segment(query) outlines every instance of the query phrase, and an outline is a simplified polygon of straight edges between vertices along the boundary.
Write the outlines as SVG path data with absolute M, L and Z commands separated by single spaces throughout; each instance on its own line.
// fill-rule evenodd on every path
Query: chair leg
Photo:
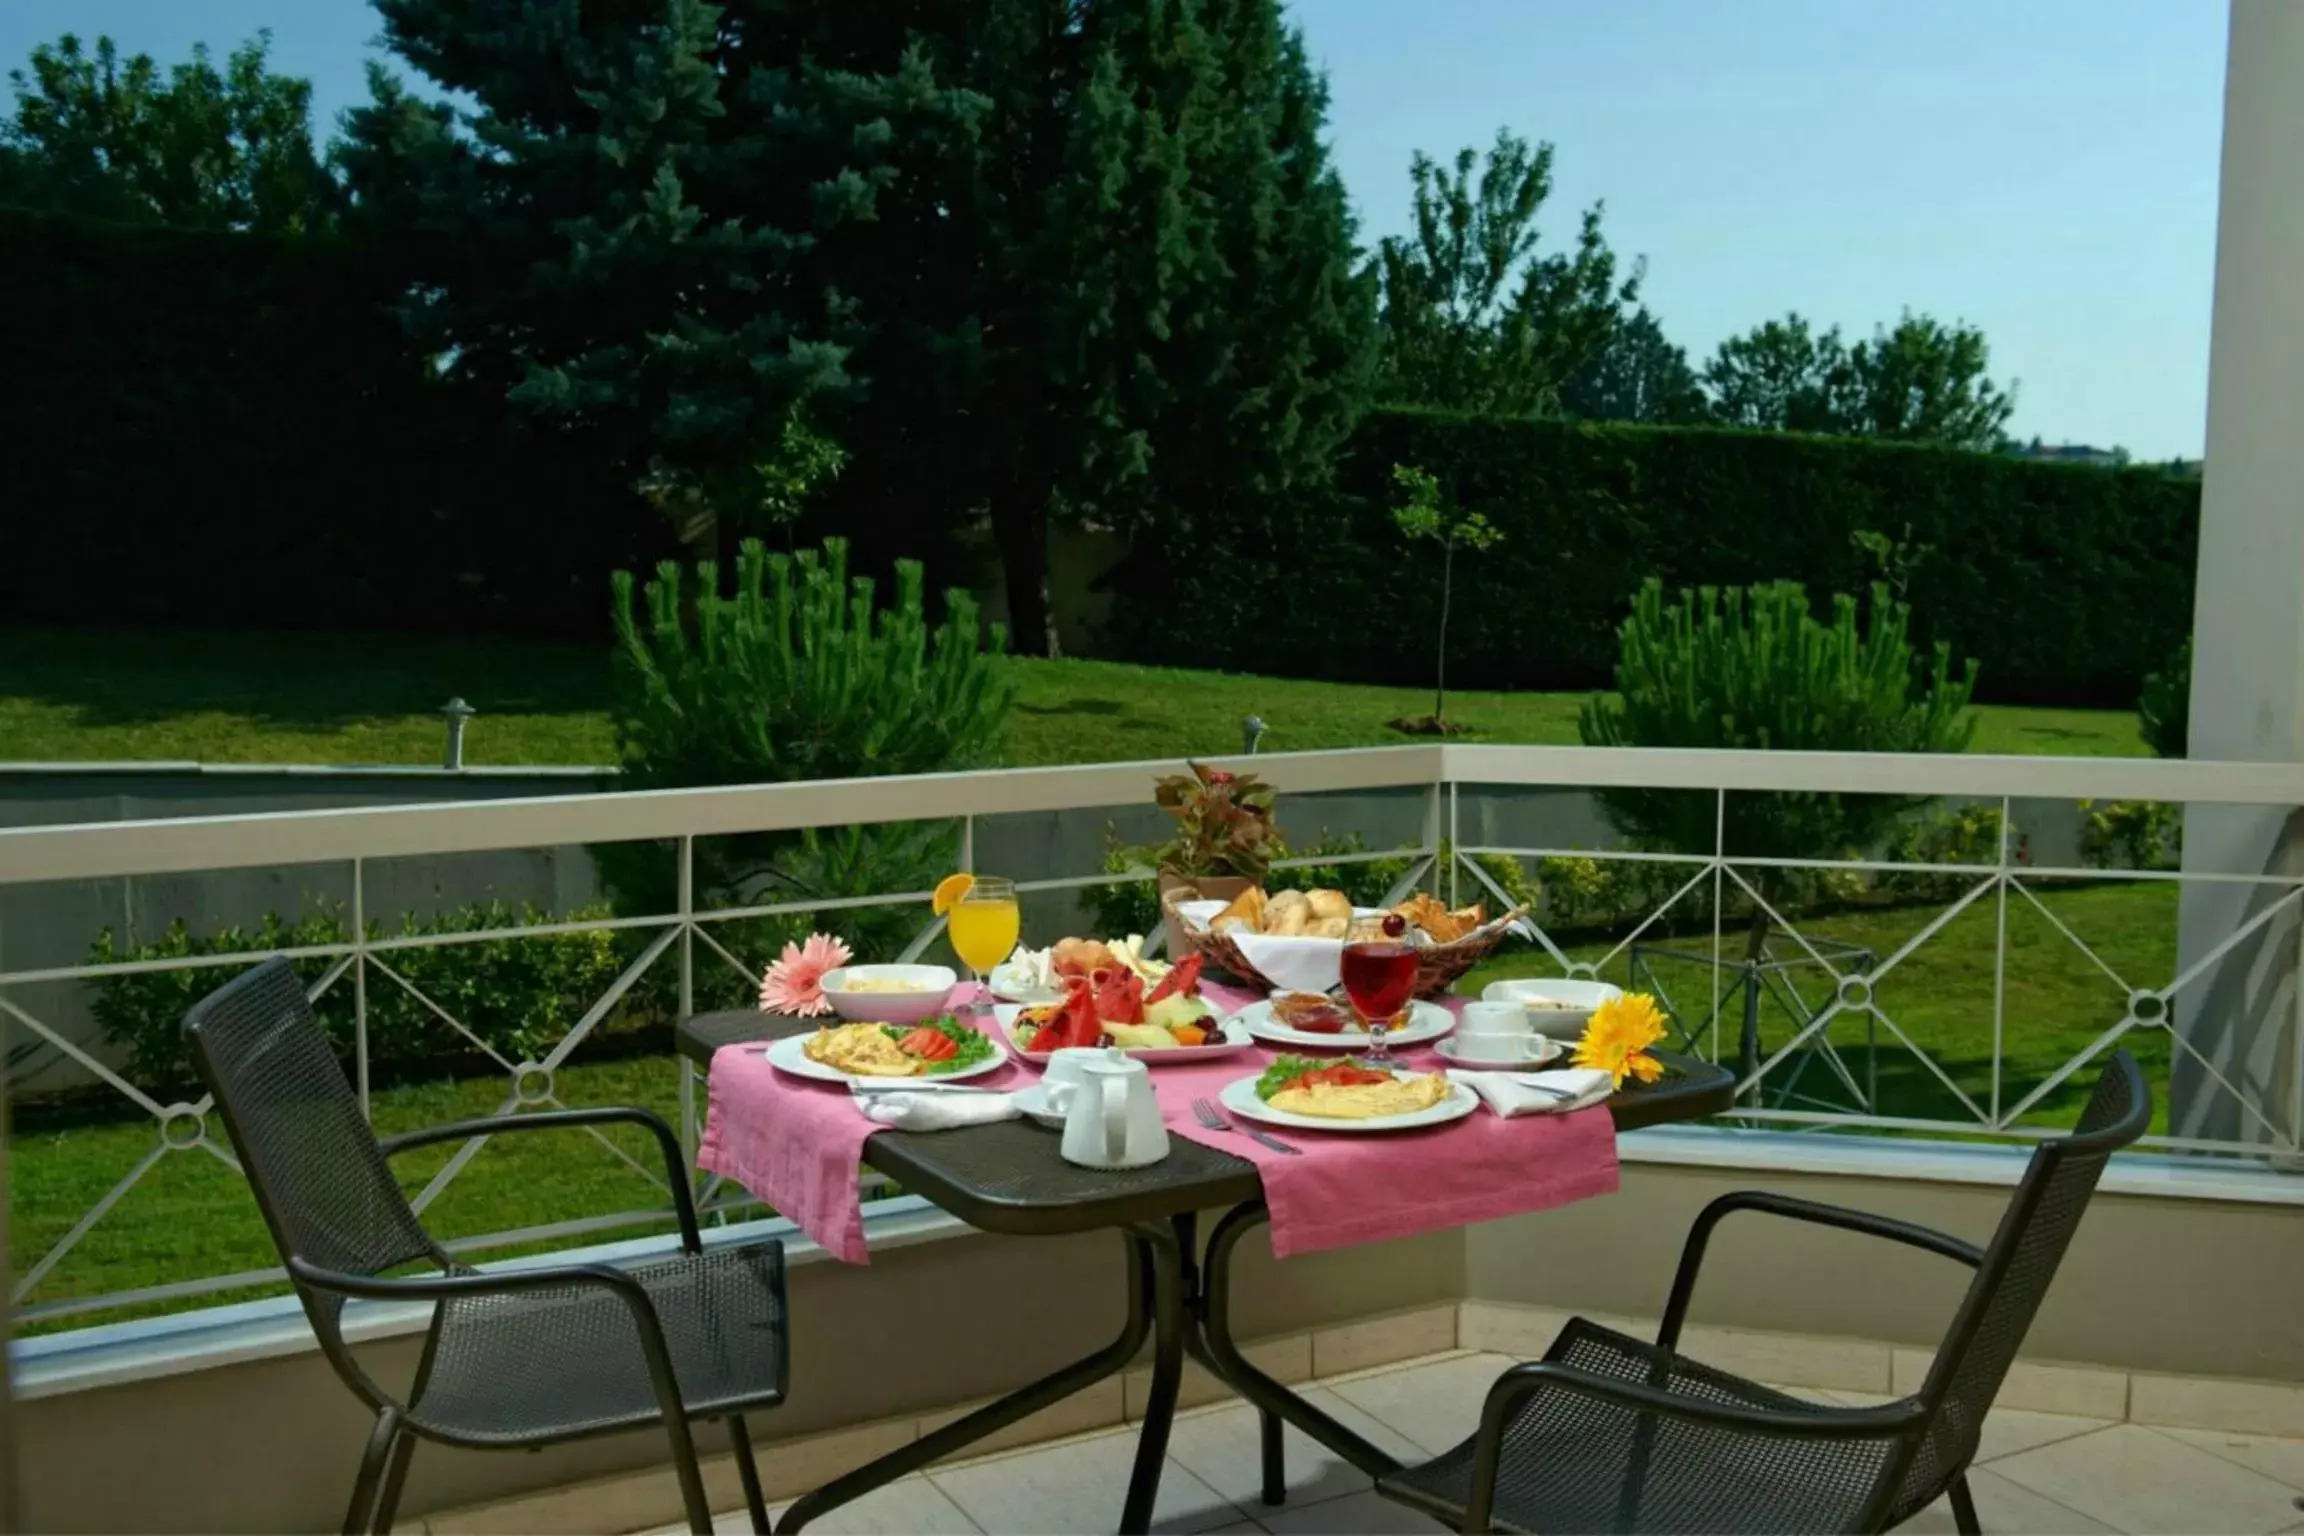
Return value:
M 413 1433 L 403 1429 L 399 1432 L 385 1472 L 371 1527 L 373 1536 L 389 1536 L 397 1513 L 416 1439 Z
M 1286 1499 L 1285 1456 L 1282 1419 L 1269 1409 L 1259 1409 L 1261 1445 L 1262 1480 L 1262 1501 L 1269 1506 L 1280 1506 Z
M 1963 1536 L 1981 1536 L 1981 1528 L 1966 1476 L 1962 1473 L 1951 1482 L 1949 1493 L 1956 1530 Z
M 376 1507 L 379 1482 L 399 1440 L 399 1416 L 395 1410 L 387 1409 L 379 1414 L 364 1451 L 342 1527 L 344 1536 L 362 1536 L 371 1529 L 371 1516 Z
M 712 1536 L 713 1528 L 712 1515 L 704 1488 L 689 1422 L 680 1414 L 666 1414 L 664 1422 L 671 1445 L 673 1465 L 681 1490 L 690 1529 L 694 1536 Z
M 735 1459 L 748 1510 L 756 1536 L 770 1536 L 771 1525 L 746 1424 L 741 1414 L 730 1414 L 727 1421 Z

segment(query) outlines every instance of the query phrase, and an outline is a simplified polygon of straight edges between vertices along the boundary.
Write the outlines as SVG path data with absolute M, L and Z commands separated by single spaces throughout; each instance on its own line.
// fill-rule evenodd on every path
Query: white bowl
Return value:
M 1563 978 L 1527 978 L 1496 981 L 1484 987 L 1482 1001 L 1518 1002 L 1525 1005 L 1534 1031 L 1554 1039 L 1573 1040 L 1580 1038 L 1593 1012 L 1603 1003 L 1623 996 L 1622 988 L 1600 981 Z M 1554 1007 L 1532 1006 L 1539 1001 L 1559 1005 Z
M 959 979 L 950 967 L 913 964 L 850 965 L 826 973 L 821 984 L 825 998 L 842 1019 L 904 1025 L 944 1012 Z M 852 990 L 855 982 L 907 982 L 919 990 Z

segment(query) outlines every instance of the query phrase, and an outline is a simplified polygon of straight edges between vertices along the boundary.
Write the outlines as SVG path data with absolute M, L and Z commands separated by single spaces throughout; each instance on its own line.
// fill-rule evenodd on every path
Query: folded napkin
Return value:
M 1493 1071 L 1449 1070 L 1446 1075 L 1450 1081 L 1472 1090 L 1500 1117 L 1562 1113 L 1600 1103 L 1613 1091 L 1613 1079 L 1607 1071 L 1590 1068 L 1568 1068 L 1524 1073 Z
M 908 1131 L 932 1131 L 989 1124 L 1017 1117 L 1021 1113 L 1008 1093 L 939 1092 L 930 1090 L 858 1094 L 856 1101 L 864 1115 L 877 1123 Z
M 1275 990 L 1330 993 L 1340 985 L 1343 942 L 1335 939 L 1264 935 L 1236 931 L 1231 936 L 1242 957 L 1271 983 Z

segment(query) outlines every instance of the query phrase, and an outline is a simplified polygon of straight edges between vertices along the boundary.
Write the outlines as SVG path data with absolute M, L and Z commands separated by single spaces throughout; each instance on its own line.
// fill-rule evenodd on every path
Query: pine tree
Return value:
M 629 0 L 528 5 L 516 14 L 464 0 L 376 0 L 391 48 L 432 83 L 472 103 L 465 111 L 421 100 L 382 70 L 371 70 L 372 103 L 352 115 L 342 157 L 364 223 L 414 249 L 412 322 L 453 374 L 498 386 L 552 430 L 570 431 L 633 489 L 670 508 L 703 509 L 724 545 L 790 495 L 788 458 L 813 459 L 806 424 L 855 388 L 843 363 L 859 333 L 853 307 L 810 260 L 823 231 L 872 215 L 893 110 L 942 107 L 896 59 L 884 78 L 820 77 L 802 62 L 782 5 L 770 0 Z

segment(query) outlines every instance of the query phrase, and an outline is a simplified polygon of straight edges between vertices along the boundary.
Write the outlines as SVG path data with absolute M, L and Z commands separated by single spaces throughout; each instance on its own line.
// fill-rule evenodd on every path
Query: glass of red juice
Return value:
M 1389 1027 L 1409 1004 L 1418 967 L 1417 951 L 1397 938 L 1346 943 L 1341 954 L 1341 981 L 1349 999 L 1368 1027 L 1370 1039 L 1367 1057 L 1376 1062 L 1390 1061 L 1385 1035 Z

